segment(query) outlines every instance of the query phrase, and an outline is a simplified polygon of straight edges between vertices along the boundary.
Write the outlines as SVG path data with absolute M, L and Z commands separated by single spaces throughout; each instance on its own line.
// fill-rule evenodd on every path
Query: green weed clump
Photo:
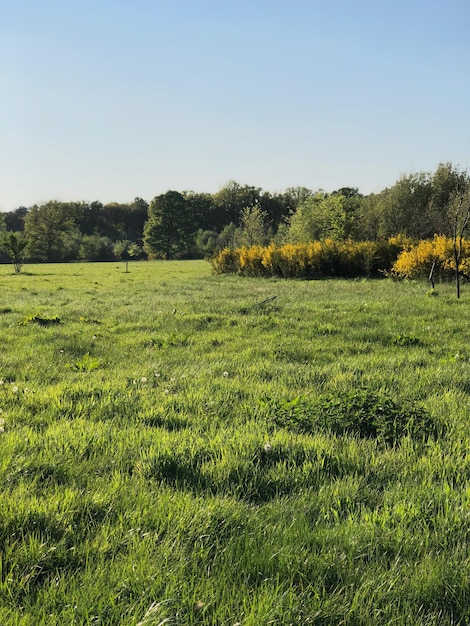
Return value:
M 25 317 L 20 323 L 21 325 L 36 324 L 40 326 L 46 326 L 57 325 L 61 323 L 60 316 L 52 316 L 50 317 L 39 314 L 32 314 Z
M 273 409 L 273 422 L 279 426 L 292 429 L 298 432 L 311 433 L 321 430 L 339 435 L 353 435 L 366 438 L 374 438 L 393 445 L 405 437 L 424 440 L 430 437 L 435 437 L 439 431 L 438 425 L 424 408 L 417 406 L 410 402 L 397 402 L 387 395 L 376 393 L 366 389 L 340 391 L 322 396 L 312 401 L 300 396 Z

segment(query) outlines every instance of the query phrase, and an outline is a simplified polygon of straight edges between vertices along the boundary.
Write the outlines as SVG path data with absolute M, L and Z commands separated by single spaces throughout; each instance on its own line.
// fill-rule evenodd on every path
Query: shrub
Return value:
M 452 239 L 441 235 L 435 235 L 432 240 L 423 240 L 417 243 L 410 245 L 401 252 L 398 257 L 392 268 L 392 274 L 400 278 L 408 278 L 408 279 L 428 276 L 434 262 L 436 263 L 434 274 L 446 278 L 452 277 L 455 267 Z M 462 274 L 468 275 L 470 268 L 470 240 L 463 240 L 463 246 L 461 268 Z
M 357 242 L 351 241 L 339 242 L 329 239 L 303 244 L 286 244 L 278 247 L 273 242 L 267 246 L 256 246 L 236 248 L 225 248 L 215 255 L 211 262 L 216 273 L 237 273 L 248 276 L 278 276 L 286 278 L 317 278 L 333 276 L 342 277 L 378 276 L 391 268 L 404 244 L 396 240 L 373 242 Z

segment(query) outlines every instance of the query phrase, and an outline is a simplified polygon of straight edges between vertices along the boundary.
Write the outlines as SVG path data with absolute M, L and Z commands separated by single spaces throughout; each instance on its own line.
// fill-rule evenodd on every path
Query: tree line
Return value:
M 0 214 L 0 239 L 4 262 L 23 259 L 31 262 L 100 261 L 135 258 L 155 258 L 176 259 L 210 257 L 221 249 L 274 243 L 278 245 L 306 243 L 329 238 L 338 241 L 377 241 L 400 235 L 417 240 L 429 238 L 436 234 L 452 236 L 454 226 L 448 209 L 455 197 L 470 188 L 469 173 L 450 163 L 441 163 L 434 172 L 421 172 L 403 175 L 390 187 L 378 193 L 365 196 L 356 187 L 344 187 L 329 193 L 304 187 L 290 188 L 281 193 L 271 193 L 257 187 L 231 182 L 214 194 L 170 190 L 153 198 L 149 203 L 139 197 L 130 203 L 72 202 L 52 201 Z

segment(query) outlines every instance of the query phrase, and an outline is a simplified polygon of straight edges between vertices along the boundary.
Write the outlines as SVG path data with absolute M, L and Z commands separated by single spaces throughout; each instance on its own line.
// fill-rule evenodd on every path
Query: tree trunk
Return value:
M 460 259 L 460 255 L 458 252 L 456 247 L 454 245 L 454 251 L 455 273 L 456 295 L 459 300 L 460 296 L 460 276 L 459 271 Z

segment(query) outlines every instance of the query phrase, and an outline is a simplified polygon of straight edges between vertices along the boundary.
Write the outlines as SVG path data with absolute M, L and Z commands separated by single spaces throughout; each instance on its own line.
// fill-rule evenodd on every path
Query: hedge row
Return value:
M 212 259 L 212 264 L 216 273 L 235 273 L 248 276 L 277 276 L 286 278 L 357 277 L 370 277 L 383 275 L 383 271 L 389 272 L 406 244 L 405 239 L 395 238 L 387 241 L 369 242 L 338 242 L 331 240 L 316 241 L 308 244 L 289 244 L 278 247 L 274 245 L 245 247 L 235 249 L 225 248 Z
M 433 239 L 414 242 L 403 237 L 396 237 L 386 241 L 364 242 L 323 240 L 305 244 L 289 244 L 278 247 L 274 245 L 245 247 L 235 249 L 225 248 L 211 260 L 215 273 L 234 273 L 247 276 L 277 276 L 287 278 L 307 278 L 340 277 L 346 278 L 388 276 L 396 278 L 410 278 L 427 277 L 434 263 L 434 278 L 446 279 L 452 277 L 455 267 L 452 239 L 436 235 Z M 470 276 L 470 241 L 463 240 L 461 271 L 463 275 Z

